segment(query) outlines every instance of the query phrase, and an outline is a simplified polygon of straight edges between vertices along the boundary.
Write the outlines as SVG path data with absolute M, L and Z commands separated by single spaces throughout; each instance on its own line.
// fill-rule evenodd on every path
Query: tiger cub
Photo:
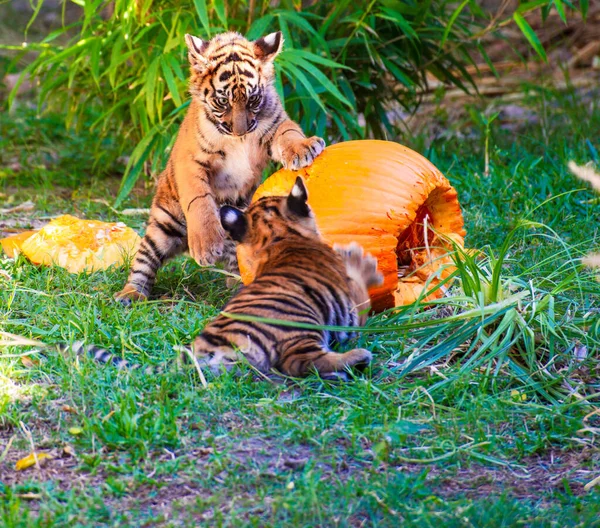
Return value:
M 238 253 L 254 273 L 255 279 L 232 298 L 218 317 L 206 327 L 193 344 L 193 351 L 201 366 L 206 366 L 217 372 L 222 368 L 229 368 L 243 355 L 254 367 L 263 372 L 275 368 L 287 375 L 302 377 L 315 370 L 326 379 L 347 379 L 346 368 L 369 365 L 372 356 L 368 350 L 359 348 L 343 353 L 331 352 L 328 346 L 334 342 L 344 342 L 351 336 L 348 332 L 300 328 L 269 322 L 245 321 L 234 317 L 247 315 L 317 325 L 353 327 L 364 324 L 370 305 L 367 289 L 382 282 L 382 276 L 377 270 L 377 261 L 356 244 L 333 249 L 321 240 L 312 212 L 307 203 L 307 192 L 302 178 L 298 177 L 288 197 L 264 197 L 251 205 L 246 213 L 232 206 L 221 207 L 220 214 L 223 227 L 239 244 Z
M 325 142 L 317 137 L 307 138 L 297 124 L 289 119 L 274 88 L 274 59 L 281 50 L 283 42 L 281 31 L 250 42 L 238 33 L 221 33 L 208 42 L 189 35 L 185 35 L 191 72 L 190 85 L 191 103 L 182 124 L 165 169 L 159 178 L 145 235 L 134 259 L 126 285 L 115 297 L 126 305 L 135 300 L 145 299 L 152 289 L 158 268 L 169 258 L 187 250 L 200 265 L 210 265 L 221 259 L 230 270 L 237 270 L 234 242 L 226 237 L 219 220 L 219 207 L 225 203 L 246 207 L 260 182 L 262 172 L 270 158 L 293 170 L 308 166 L 324 150 Z

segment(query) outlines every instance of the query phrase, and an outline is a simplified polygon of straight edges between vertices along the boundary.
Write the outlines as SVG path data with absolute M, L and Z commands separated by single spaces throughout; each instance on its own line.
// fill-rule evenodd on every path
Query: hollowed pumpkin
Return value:
M 12 258 L 16 252 L 24 254 L 33 264 L 57 265 L 66 269 L 72 273 L 89 272 L 123 264 L 129 255 L 135 254 L 141 238 L 133 230 L 122 223 L 110 223 L 91 220 L 79 219 L 70 215 L 63 215 L 53 220 L 37 232 L 26 232 L 0 241 L 5 252 Z
M 340 143 L 327 147 L 311 166 L 297 171 L 282 169 L 271 176 L 257 190 L 254 200 L 263 196 L 284 195 L 289 193 L 298 174 L 304 177 L 309 194 L 309 204 L 313 210 L 321 233 L 328 244 L 356 242 L 378 259 L 379 268 L 384 275 L 384 283 L 370 291 L 373 308 L 377 311 L 413 302 L 422 295 L 426 281 L 442 267 L 438 277 L 431 280 L 430 287 L 451 273 L 451 258 L 447 255 L 452 246 L 448 239 L 462 246 L 465 234 L 463 219 L 456 192 L 440 171 L 424 157 L 408 148 L 393 142 L 373 140 L 360 140 Z M 248 284 L 253 279 L 249 270 L 244 268 L 242 260 L 238 258 L 243 282 Z M 439 297 L 443 293 L 438 289 L 432 296 Z

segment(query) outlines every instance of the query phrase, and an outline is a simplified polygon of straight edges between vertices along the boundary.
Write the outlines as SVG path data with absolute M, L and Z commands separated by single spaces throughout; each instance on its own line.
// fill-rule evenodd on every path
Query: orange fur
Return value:
M 219 221 L 218 208 L 224 204 L 247 205 L 260 182 L 262 172 L 270 158 L 290 168 L 299 168 L 310 164 L 324 148 L 324 141 L 318 137 L 306 138 L 299 126 L 288 118 L 273 86 L 273 60 L 282 47 L 281 33 L 275 33 L 252 42 L 235 33 L 224 33 L 207 42 L 186 34 L 189 53 L 191 103 L 182 124 L 166 167 L 159 179 L 145 236 L 133 262 L 127 284 L 115 297 L 125 304 L 148 297 L 158 269 L 168 258 L 187 250 L 200 265 L 210 265 L 221 259 L 230 270 L 237 270 L 233 241 L 227 239 Z
M 345 353 L 334 353 L 328 348 L 332 342 L 345 342 L 353 331 L 312 329 L 255 321 L 237 320 L 236 316 L 252 316 L 315 325 L 354 327 L 364 324 L 370 306 L 367 288 L 381 281 L 382 277 L 377 271 L 377 261 L 356 244 L 332 249 L 321 239 L 307 201 L 306 190 L 299 177 L 289 197 L 265 197 L 252 204 L 246 213 L 232 207 L 221 208 L 221 220 L 224 227 L 240 244 L 239 248 L 254 273 L 255 280 L 235 295 L 218 317 L 208 325 L 194 343 L 194 352 L 200 363 L 215 371 L 232 366 L 242 356 L 263 373 L 274 367 L 290 376 L 304 376 L 314 369 L 325 378 L 346 379 L 346 368 L 367 365 L 371 359 L 371 352 L 358 348 Z

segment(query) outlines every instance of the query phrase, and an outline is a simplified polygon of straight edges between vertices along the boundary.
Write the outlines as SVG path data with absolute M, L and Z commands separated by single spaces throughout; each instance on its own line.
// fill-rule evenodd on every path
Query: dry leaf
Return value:
M 74 414 L 78 414 L 77 410 L 74 408 L 66 404 L 62 406 L 62 410 L 69 413 Z
M 37 346 L 41 344 L 39 341 L 34 340 L 18 335 L 0 331 L 0 346 Z
M 42 495 L 38 493 L 28 492 L 29 493 L 17 494 L 18 498 L 29 500 L 34 500 L 41 499 Z
M 63 448 L 63 454 L 64 454 L 71 457 L 76 457 L 76 455 L 75 451 L 72 446 L 68 445 L 65 445 Z
M 36 464 L 36 457 L 37 455 L 37 460 L 40 466 L 44 463 L 45 460 L 53 458 L 50 454 L 46 453 L 36 453 L 35 456 L 32 452 L 31 454 L 17 461 L 15 465 L 15 470 L 20 471 L 26 469 Z
M 79 427 L 72 427 L 68 429 L 68 431 L 70 434 L 75 436 L 80 435 L 83 433 L 83 429 Z
M 34 209 L 35 208 L 35 204 L 31 201 L 27 201 L 16 206 L 9 208 L 0 209 L 0 214 L 7 214 L 17 212 L 30 211 Z
M 32 358 L 29 356 L 25 356 L 21 357 L 21 363 L 27 368 L 33 368 L 38 366 L 39 364 L 39 360 Z

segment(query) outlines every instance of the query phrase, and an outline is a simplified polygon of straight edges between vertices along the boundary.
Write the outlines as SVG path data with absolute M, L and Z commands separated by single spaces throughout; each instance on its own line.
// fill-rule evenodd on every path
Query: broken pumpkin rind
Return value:
M 12 257 L 18 252 L 24 254 L 33 264 L 58 265 L 73 273 L 89 272 L 104 269 L 114 265 L 122 265 L 136 251 L 141 239 L 133 230 L 122 223 L 109 223 L 100 221 L 80 219 L 67 214 L 55 219 L 38 231 L 27 236 L 23 233 L 0 241 L 5 252 Z
M 297 176 L 302 174 L 308 190 L 309 204 L 314 212 L 319 230 L 328 244 L 345 244 L 355 241 L 378 259 L 378 265 L 385 278 L 383 284 L 369 291 L 374 310 L 379 311 L 396 306 L 412 303 L 421 296 L 429 279 L 429 290 L 452 272 L 452 260 L 448 254 L 453 242 L 463 247 L 465 234 L 463 218 L 456 191 L 438 169 L 424 157 L 408 148 L 393 142 L 373 140 L 361 140 L 340 143 L 327 147 L 311 166 L 295 171 L 283 169 L 275 173 L 261 185 L 254 196 L 254 200 L 264 196 L 285 195 L 289 193 Z M 253 279 L 245 262 L 245 256 L 238 251 L 238 258 L 243 282 L 248 283 Z M 443 292 L 439 289 L 427 299 L 441 296 Z

